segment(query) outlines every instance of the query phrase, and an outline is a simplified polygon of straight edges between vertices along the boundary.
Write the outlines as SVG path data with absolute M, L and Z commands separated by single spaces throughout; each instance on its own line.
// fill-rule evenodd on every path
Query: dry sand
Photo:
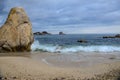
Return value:
M 11 56 L 7 55 L 7 56 L 4 55 L 0 56 L 0 80 L 120 80 L 120 61 L 118 60 L 114 61 L 110 60 L 109 62 L 104 63 L 95 63 L 94 65 L 86 67 L 75 67 L 64 66 L 61 67 L 47 64 L 43 59 L 49 56 L 53 56 L 51 55 L 42 53 L 38 54 L 40 55 L 32 55 L 25 57 L 27 56 Z M 95 60 L 94 62 L 96 62 Z M 64 64 L 65 64 L 64 62 L 63 66 Z M 72 63 L 71 64 L 72 66 Z

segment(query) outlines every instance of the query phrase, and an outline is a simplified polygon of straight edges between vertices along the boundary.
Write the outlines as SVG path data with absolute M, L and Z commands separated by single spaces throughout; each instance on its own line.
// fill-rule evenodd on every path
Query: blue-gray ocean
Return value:
M 60 35 L 54 34 L 52 35 L 35 35 L 35 40 L 33 44 L 32 45 L 32 51 L 38 51 L 49 52 L 56 53 L 56 52 L 65 54 L 66 53 L 71 53 L 86 52 L 101 52 L 99 53 L 103 52 L 107 53 L 114 52 L 120 52 L 120 38 L 108 38 L 104 39 L 101 37 L 106 36 L 113 36 L 116 34 L 72 34 Z M 88 43 L 84 43 L 76 42 L 79 40 L 86 40 L 87 42 Z

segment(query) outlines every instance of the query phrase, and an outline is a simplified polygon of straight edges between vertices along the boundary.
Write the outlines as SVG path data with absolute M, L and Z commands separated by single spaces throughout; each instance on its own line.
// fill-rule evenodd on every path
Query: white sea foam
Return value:
M 32 45 L 32 49 L 33 51 L 38 50 L 51 52 L 55 52 L 55 51 L 57 48 L 57 46 L 45 45 L 40 44 L 39 41 L 36 40 Z
M 77 47 L 66 48 L 63 50 L 61 51 L 64 52 L 77 52 L 81 51 L 86 52 L 111 52 L 120 51 L 120 47 L 114 46 L 75 46 Z
M 72 53 L 79 52 L 120 52 L 120 46 L 113 46 L 111 45 L 112 46 L 106 45 L 96 45 L 82 46 L 75 46 L 65 47 L 64 45 L 64 47 L 56 45 L 54 46 L 55 45 L 50 45 L 46 44 L 44 45 L 40 44 L 36 39 L 35 41 L 32 45 L 32 50 L 35 51 L 37 50 L 51 52 L 59 52 L 63 53 L 74 52 Z

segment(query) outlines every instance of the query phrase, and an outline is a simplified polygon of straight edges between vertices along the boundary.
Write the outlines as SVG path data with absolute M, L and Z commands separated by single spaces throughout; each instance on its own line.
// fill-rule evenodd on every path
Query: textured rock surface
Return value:
M 31 23 L 24 10 L 22 9 L 24 8 L 16 7 L 14 8 L 12 8 L 5 23 L 0 29 L 0 52 L 7 52 L 5 51 L 9 52 L 22 51 L 29 51 L 32 49 L 30 48 L 32 43 L 33 43 L 34 37 L 33 39 L 32 27 Z

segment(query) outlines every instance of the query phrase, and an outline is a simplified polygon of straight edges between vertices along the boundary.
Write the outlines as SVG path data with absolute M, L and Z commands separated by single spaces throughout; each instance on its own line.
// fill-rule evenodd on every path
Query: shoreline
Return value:
M 94 63 L 97 65 L 93 65 L 84 67 L 79 66 L 79 67 L 74 66 L 70 67 L 66 66 L 64 62 L 63 64 L 64 66 L 46 64 L 43 60 L 44 59 L 47 57 L 52 57 L 61 56 L 61 54 L 57 54 L 47 53 L 44 52 L 40 53 L 38 51 L 38 53 L 25 55 L 6 56 L 0 56 L 0 78 L 5 78 L 2 80 L 13 80 L 11 79 L 20 80 L 89 80 L 116 80 L 120 79 L 120 61 L 112 61 L 115 59 L 110 60 L 110 62 L 106 63 Z M 74 65 L 73 61 L 72 63 L 69 63 Z M 91 56 L 85 55 L 89 57 Z M 101 55 L 96 55 L 99 56 Z M 93 58 L 92 56 L 91 58 Z M 49 58 L 48 60 L 50 60 Z M 81 65 L 83 65 L 82 63 Z
M 72 68 L 87 67 L 88 67 L 99 64 L 105 64 L 113 62 L 119 62 L 120 60 L 120 53 L 116 52 L 118 53 L 114 52 L 109 54 L 107 53 L 96 53 L 98 52 L 90 53 L 85 52 L 77 53 L 72 54 L 74 53 L 67 54 L 65 53 L 66 54 L 62 53 L 57 53 L 41 52 L 40 53 L 38 52 L 34 53 L 34 51 L 31 55 L 31 58 L 36 60 L 38 61 L 42 61 L 48 65 L 55 67 L 64 67 L 62 68 L 67 67 L 68 69 L 68 67 Z

